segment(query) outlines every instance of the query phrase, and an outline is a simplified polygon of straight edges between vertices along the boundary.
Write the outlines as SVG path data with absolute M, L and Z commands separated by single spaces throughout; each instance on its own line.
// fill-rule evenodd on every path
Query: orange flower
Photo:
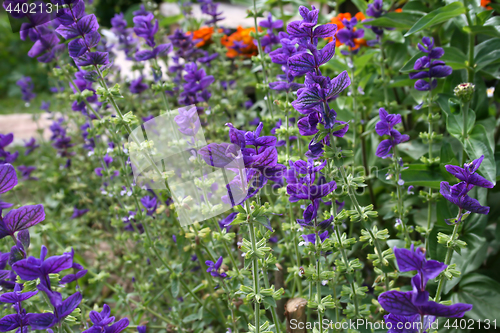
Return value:
M 343 19 L 345 19 L 350 20 L 352 17 L 350 13 L 339 13 L 337 16 L 332 18 L 330 22 L 337 25 L 337 31 L 338 31 L 344 28 Z M 354 41 L 356 46 L 352 49 L 357 49 L 361 45 L 367 46 L 365 39 L 355 39 Z M 366 18 L 362 12 L 358 12 L 355 16 L 356 19 L 357 17 L 358 22 L 360 22 L 366 19 Z M 342 44 L 337 38 L 336 40 L 336 47 L 338 47 L 342 45 Z M 332 42 L 333 38 L 327 38 L 328 42 Z M 354 28 L 355 32 L 356 28 Z
M 211 39 L 214 32 L 214 28 L 212 27 L 207 27 L 205 26 L 193 32 L 188 32 L 188 33 L 193 35 L 193 41 L 197 42 L 196 47 L 200 48 L 211 43 L 212 41 Z M 219 28 L 219 32 L 223 31 Z
M 492 0 L 481 0 L 481 6 L 487 9 L 488 10 L 492 10 L 493 8 L 487 5 L 492 2 L 490 1 Z
M 254 39 L 251 35 L 252 32 L 255 32 L 255 28 L 243 28 L 240 26 L 238 26 L 237 31 L 229 36 L 223 36 L 221 41 L 222 45 L 226 46 L 227 50 L 226 57 L 233 58 L 239 55 L 249 58 L 253 56 L 258 54 L 258 47 L 254 43 Z
M 399 8 L 395 9 L 395 12 L 400 13 L 403 11 L 402 8 Z

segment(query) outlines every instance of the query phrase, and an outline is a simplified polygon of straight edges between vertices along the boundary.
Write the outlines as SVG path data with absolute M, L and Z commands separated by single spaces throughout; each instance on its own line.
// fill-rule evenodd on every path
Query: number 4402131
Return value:
M 468 330 L 477 329 L 482 329 L 487 330 L 492 329 L 496 329 L 497 327 L 496 319 L 492 320 L 487 319 L 481 320 L 467 319 L 461 318 L 463 319 L 447 319 L 444 325 L 445 328 L 450 329 L 452 328 L 457 329 L 470 329 Z
M 45 13 L 51 13 L 54 9 L 56 13 L 59 12 L 60 6 L 59 4 L 45 3 L 38 3 L 40 4 L 32 3 L 22 3 L 24 4 L 17 3 L 14 7 L 11 2 L 5 9 L 8 13 L 16 12 L 14 13 L 30 14 Z M 62 5 L 61 8 L 62 10 Z

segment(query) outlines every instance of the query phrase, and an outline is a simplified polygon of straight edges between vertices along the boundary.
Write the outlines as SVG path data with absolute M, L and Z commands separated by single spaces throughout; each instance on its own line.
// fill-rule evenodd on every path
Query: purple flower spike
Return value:
M 139 94 L 148 89 L 149 87 L 147 84 L 142 82 L 143 81 L 143 77 L 141 76 L 137 79 L 132 81 L 130 87 L 130 89 L 131 93 L 138 94 Z
M 33 93 L 34 87 L 31 77 L 23 77 L 23 78 L 17 81 L 16 83 L 21 89 L 22 95 L 22 99 L 26 102 L 30 102 L 33 98 L 37 97 L 35 93 Z
M 384 108 L 380 108 L 379 113 L 380 121 L 378 122 L 377 123 L 375 128 L 378 135 L 382 136 L 385 135 L 390 135 L 390 131 L 393 129 L 396 124 L 401 123 L 401 115 L 397 114 L 388 114 L 388 113 Z
M 494 184 L 476 173 L 480 166 L 484 158 L 484 155 L 479 158 L 469 163 L 465 163 L 463 168 L 451 165 L 446 165 L 446 170 L 456 177 L 458 179 L 462 182 L 452 186 L 447 182 L 441 182 L 440 193 L 449 201 L 461 208 L 474 213 L 483 214 L 489 214 L 489 207 L 481 205 L 478 200 L 470 197 L 467 193 L 475 186 L 486 188 L 493 188 Z
M 415 89 L 422 91 L 427 91 L 432 90 L 437 87 L 437 82 L 436 78 L 440 78 L 448 76 L 452 73 L 452 69 L 450 66 L 446 66 L 444 62 L 436 59 L 441 58 L 444 54 L 444 50 L 440 47 L 434 47 L 434 39 L 427 37 L 423 37 L 422 40 L 423 45 L 419 43 L 418 46 L 419 50 L 428 54 L 416 60 L 413 68 L 418 72 L 413 72 L 409 74 L 411 79 L 418 79 L 415 83 Z
M 119 333 L 126 329 L 129 325 L 129 321 L 128 318 L 124 318 L 113 324 L 115 317 L 111 316 L 111 312 L 110 308 L 107 304 L 103 304 L 103 309 L 100 313 L 96 311 L 91 311 L 89 315 L 91 322 L 92 320 L 93 325 L 92 327 L 82 332 L 83 333 L 97 333 L 101 332 L 112 333 Z
M 210 273 L 213 277 L 226 278 L 227 276 L 227 274 L 225 272 L 219 273 L 223 261 L 223 257 L 222 256 L 214 263 L 213 261 L 207 260 L 205 263 L 208 267 L 206 271 Z
M 481 157 L 469 163 L 465 163 L 463 169 L 457 166 L 451 165 L 445 165 L 446 170 L 458 179 L 467 183 L 473 185 L 485 188 L 493 188 L 494 184 L 478 174 L 476 172 L 484 159 L 484 154 Z
M 401 115 L 389 114 L 384 108 L 380 108 L 379 113 L 380 121 L 376 125 L 376 132 L 381 136 L 385 135 L 389 135 L 391 138 L 381 141 L 376 151 L 376 156 L 384 158 L 392 157 L 392 151 L 399 143 L 405 142 L 409 140 L 409 136 L 405 134 L 403 136 L 400 132 L 393 128 L 395 125 L 401 122 Z

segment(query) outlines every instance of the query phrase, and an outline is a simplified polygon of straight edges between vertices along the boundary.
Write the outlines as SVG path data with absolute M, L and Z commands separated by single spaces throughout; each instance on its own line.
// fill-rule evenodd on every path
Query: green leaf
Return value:
M 159 26 L 163 27 L 167 27 L 177 22 L 183 18 L 184 18 L 184 16 L 183 14 L 179 14 L 177 15 L 169 16 L 164 18 L 159 21 Z
M 441 107 L 446 117 L 446 128 L 449 133 L 460 141 L 463 142 L 463 115 L 461 111 L 457 113 L 457 110 L 459 110 L 459 106 L 458 103 L 455 103 L 454 99 L 448 99 L 448 108 L 444 107 Z M 467 132 L 470 132 L 475 122 L 476 117 L 474 110 L 469 110 L 468 113 L 467 127 Z
M 463 30 L 468 33 L 471 33 L 475 35 L 480 34 L 486 35 L 494 37 L 500 37 L 500 30 L 498 27 L 494 26 L 484 25 L 486 26 L 473 26 L 471 27 L 467 26 L 463 27 Z
M 458 1 L 437 9 L 429 13 L 423 17 L 413 25 L 411 29 L 405 34 L 405 37 L 409 36 L 415 33 L 431 27 L 440 23 L 450 20 L 450 19 L 462 14 L 465 13 L 465 8 L 461 2 Z
M 451 296 L 454 303 L 460 302 L 474 305 L 471 311 L 466 312 L 467 317 L 483 321 L 488 318 L 491 321 L 496 320 L 500 321 L 500 283 L 484 275 L 476 273 L 472 273 L 463 277 L 459 287 L 459 291 Z
M 406 169 L 401 172 L 401 176 L 404 180 L 406 185 L 423 186 L 435 188 L 439 188 L 442 180 L 442 176 L 438 169 L 430 169 L 429 166 L 422 164 L 412 164 Z
M 366 11 L 368 6 L 367 1 L 363 0 L 352 0 L 351 2 L 357 7 L 360 12 L 366 13 Z
M 485 41 L 475 46 L 474 53 L 474 62 L 476 71 L 480 70 L 491 63 L 499 61 L 500 57 L 500 38 L 493 38 Z
M 443 61 L 455 70 L 467 68 L 467 57 L 460 49 L 453 47 L 443 47 L 444 53 L 443 57 L 438 59 Z M 416 60 L 421 57 L 427 55 L 422 52 L 418 52 L 408 61 L 405 64 L 399 71 L 403 73 L 413 71 L 413 67 Z
M 384 15 L 376 19 L 362 22 L 362 24 L 372 26 L 379 27 L 410 29 L 418 20 L 422 18 L 423 13 L 414 12 L 408 13 L 410 12 L 403 12 L 399 13 L 395 12 L 391 12 Z
M 468 138 L 466 139 L 465 150 L 471 159 L 476 159 L 483 155 L 484 155 L 484 159 L 479 169 L 484 177 L 495 184 L 496 182 L 496 165 L 494 157 L 493 148 L 495 147 L 491 147 L 488 139 L 488 135 L 484 126 L 483 125 L 477 124 L 470 133 Z

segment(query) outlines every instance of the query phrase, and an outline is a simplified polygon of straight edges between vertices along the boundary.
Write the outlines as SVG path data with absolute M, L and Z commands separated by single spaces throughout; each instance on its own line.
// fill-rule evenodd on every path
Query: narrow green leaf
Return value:
M 450 20 L 450 19 L 462 14 L 466 12 L 462 2 L 458 1 L 437 9 L 429 13 L 423 17 L 413 25 L 411 29 L 405 34 L 405 37 L 409 36 L 415 33 L 431 27 L 440 23 Z
M 357 7 L 360 12 L 366 13 L 367 8 L 368 6 L 367 1 L 363 0 L 351 0 L 352 3 Z
M 380 27 L 395 28 L 408 29 L 412 27 L 415 23 L 423 17 L 423 13 L 413 12 L 412 13 L 406 12 L 401 12 L 399 13 L 393 12 L 384 15 L 376 19 L 362 22 L 363 25 L 366 25 Z

